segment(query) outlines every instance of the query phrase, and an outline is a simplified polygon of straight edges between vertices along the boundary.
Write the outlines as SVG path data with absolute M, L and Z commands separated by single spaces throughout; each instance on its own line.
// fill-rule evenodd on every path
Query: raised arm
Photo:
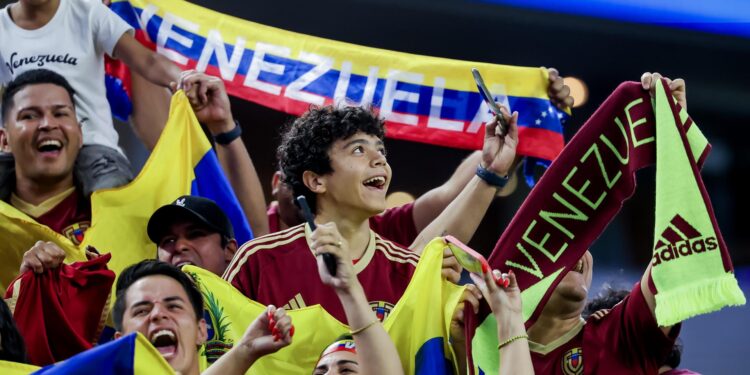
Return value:
M 466 158 L 461 163 L 448 180 L 441 185 L 427 192 L 416 199 L 414 203 L 413 214 L 415 226 L 418 233 L 425 229 L 459 194 L 475 175 L 476 168 L 482 160 L 482 155 L 481 151 L 475 151 Z
M 166 58 L 150 50 L 141 44 L 129 33 L 124 33 L 119 39 L 113 51 L 113 57 L 122 60 L 131 70 L 131 82 L 133 93 L 133 110 L 132 119 L 135 132 L 149 150 L 154 148 L 166 123 L 169 107 L 169 91 L 170 83 L 179 81 L 181 70 Z
M 440 215 L 421 232 L 410 248 L 418 252 L 432 239 L 447 233 L 452 235 L 462 242 L 469 242 L 477 228 L 497 191 L 497 187 L 475 175 L 457 196 Z M 503 108 L 503 115 L 510 126 L 506 134 L 500 134 L 496 131 L 498 124 L 496 120 L 486 124 L 484 144 L 481 157 L 481 165 L 488 179 L 507 177 L 516 156 L 516 149 L 518 144 L 517 113 L 511 115 Z
M 294 331 L 291 319 L 282 308 L 277 308 L 270 304 L 264 312 L 255 319 L 247 329 L 240 341 L 228 352 L 206 370 L 202 375 L 242 375 L 261 357 L 278 351 L 282 348 L 291 344 Z
M 145 78 L 149 81 L 162 87 L 169 88 L 171 82 L 177 82 L 180 76 L 181 69 L 165 57 L 150 50 L 137 41 L 133 36 L 128 33 L 124 33 L 117 42 L 113 51 L 113 57 L 122 60 L 131 69 Z
M 519 288 L 514 274 L 501 275 L 498 270 L 493 270 L 492 274 L 487 273 L 480 277 L 471 273 L 472 279 L 481 292 L 484 298 L 488 303 L 496 319 L 499 346 L 500 370 L 501 375 L 509 374 L 530 375 L 534 374 L 528 343 L 528 336 L 525 329 L 522 316 L 522 302 Z M 508 277 L 510 282 L 507 288 L 496 285 L 495 278 Z
M 153 150 L 165 126 L 168 119 L 171 94 L 168 90 L 158 85 L 152 83 L 137 73 L 131 71 L 131 97 L 133 104 L 133 111 L 131 115 L 132 124 L 137 136 L 144 144 L 149 151 Z
M 476 167 L 482 160 L 482 151 L 475 151 L 464 160 L 445 183 L 427 192 L 415 200 L 413 210 L 414 222 L 418 233 L 424 230 L 459 194 L 475 175 Z M 548 68 L 548 94 L 551 102 L 561 109 L 573 106 L 573 99 L 570 95 L 570 88 L 564 84 L 563 79 L 555 68 Z M 519 156 L 513 166 L 517 165 L 522 160 Z M 505 186 L 505 190 L 512 189 L 512 186 Z
M 252 160 L 239 134 L 234 134 L 234 138 L 230 137 L 228 141 L 216 143 L 217 156 L 228 179 L 256 236 L 260 236 L 268 233 L 268 220 L 266 214 L 266 203 L 262 187 Z M 187 71 L 182 74 L 181 85 L 188 97 L 199 121 L 205 124 L 214 137 L 231 132 L 240 125 L 235 123 L 232 115 L 228 96 L 222 80 L 196 71 Z
M 360 369 L 362 374 L 403 374 L 403 370 L 398 353 L 394 344 L 371 308 L 355 273 L 349 254 L 347 241 L 341 236 L 335 223 L 320 224 L 311 236 L 311 248 L 318 260 L 318 270 L 323 283 L 333 287 L 342 304 L 355 342 Z M 326 253 L 332 253 L 337 260 L 337 273 L 334 277 L 329 273 L 322 256 L 317 256 Z

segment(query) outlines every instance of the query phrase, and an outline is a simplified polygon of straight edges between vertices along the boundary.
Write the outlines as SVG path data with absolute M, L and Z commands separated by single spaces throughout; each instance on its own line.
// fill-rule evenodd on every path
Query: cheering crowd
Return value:
M 102 298 L 81 294 L 68 303 L 84 305 L 93 317 L 80 324 L 98 327 L 101 321 L 112 319 L 114 340 L 134 332 L 142 334 L 177 373 L 194 374 L 201 372 L 200 349 L 208 339 L 203 293 L 181 266 L 195 265 L 223 278 L 249 299 L 268 306 L 246 329 L 241 339 L 202 372 L 226 375 L 245 373 L 259 359 L 282 350 L 294 341 L 295 325 L 288 311 L 318 304 L 350 330 L 320 351 L 318 362 L 309 374 L 400 374 L 405 370 L 376 306 L 396 305 L 410 284 L 423 250 L 433 238 L 449 235 L 468 244 L 489 207 L 522 160 L 517 153 L 519 114 L 506 109 L 485 126 L 483 147 L 466 158 L 446 182 L 405 205 L 386 210 L 386 196 L 392 175 L 384 142 L 384 120 L 373 109 L 341 104 L 312 107 L 283 130 L 272 184 L 275 201 L 266 205 L 260 182 L 232 112 L 223 80 L 198 71 L 184 71 L 134 40 L 132 28 L 101 3 L 91 0 L 20 0 L 5 7 L 0 15 L 0 83 L 3 87 L 0 174 L 0 200 L 79 245 L 91 223 L 91 195 L 94 191 L 127 185 L 133 178 L 129 163 L 119 148 L 103 83 L 105 55 L 125 62 L 140 85 L 134 86 L 135 112 L 133 123 L 144 144 L 153 148 L 166 121 L 170 95 L 183 91 L 199 122 L 206 127 L 220 164 L 256 237 L 239 244 L 231 220 L 213 200 L 196 196 L 180 196 L 155 211 L 144 227 L 153 245 L 154 258 L 135 263 L 117 275 L 110 318 L 101 316 L 113 282 L 85 284 Z M 467 372 L 466 314 L 487 305 L 496 322 L 500 374 L 664 374 L 678 374 L 679 350 L 675 347 L 681 325 L 659 326 L 655 320 L 656 298 L 648 267 L 637 285 L 598 305 L 588 301 L 594 262 L 588 251 L 556 286 L 534 324 L 526 328 L 517 276 L 497 269 L 470 273 L 446 246 L 442 260 L 442 278 L 467 288 L 452 314 L 447 342 L 459 373 Z M 13 307 L 24 292 L 16 282 L 0 305 L 0 360 L 45 366 L 78 354 L 73 343 L 65 350 L 55 346 L 74 341 L 63 331 L 49 327 L 40 335 L 33 321 L 16 324 L 20 314 L 41 314 Z M 18 274 L 21 285 L 65 266 L 66 251 L 53 241 L 40 241 L 24 251 Z M 572 97 L 555 69 L 548 69 L 549 99 L 561 109 L 572 106 Z M 84 268 L 106 273 L 110 249 L 89 248 Z M 686 109 L 685 82 L 665 79 L 678 104 Z M 654 91 L 659 73 L 644 73 L 640 80 L 643 90 Z M 297 197 L 304 195 L 314 218 L 308 223 Z M 594 351 L 580 350 L 602 342 L 617 342 Z

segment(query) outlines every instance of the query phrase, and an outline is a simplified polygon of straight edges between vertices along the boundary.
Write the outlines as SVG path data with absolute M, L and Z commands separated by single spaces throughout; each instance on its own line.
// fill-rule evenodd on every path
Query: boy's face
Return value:
M 205 342 L 207 335 L 206 324 L 203 318 L 196 322 L 196 315 L 188 296 L 181 284 L 172 278 L 162 275 L 152 275 L 140 279 L 131 285 L 125 294 L 126 302 L 122 325 L 123 332 L 117 332 L 116 337 L 136 331 L 142 333 L 156 348 L 173 369 L 183 374 L 193 374 L 198 372 L 198 347 Z
M 351 137 L 334 142 L 328 152 L 333 172 L 320 178 L 323 182 L 324 192 L 318 195 L 318 203 L 321 199 L 331 202 L 337 209 L 364 212 L 369 216 L 373 216 L 385 210 L 386 206 L 385 198 L 390 181 L 392 172 L 385 156 L 385 149 L 382 140 L 373 135 L 358 132 Z

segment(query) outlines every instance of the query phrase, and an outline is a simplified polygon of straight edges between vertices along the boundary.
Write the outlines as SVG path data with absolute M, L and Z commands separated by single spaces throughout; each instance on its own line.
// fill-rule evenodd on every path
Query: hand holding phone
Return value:
M 500 108 L 494 100 L 493 96 L 487 87 L 480 73 L 477 68 L 472 68 L 472 73 L 480 95 L 487 104 L 495 116 L 499 124 L 498 128 L 500 133 L 499 135 L 503 136 L 507 133 L 509 126 L 502 114 Z
M 299 206 L 302 210 L 303 215 L 306 221 L 309 226 L 311 231 L 315 231 L 317 227 L 314 221 L 314 218 L 305 197 L 301 195 L 296 198 L 296 200 Z M 325 253 L 321 255 L 331 276 L 336 276 L 337 266 L 337 261 L 334 255 L 329 253 Z
M 483 256 L 460 241 L 453 236 L 447 235 L 444 240 L 460 265 L 469 272 L 482 276 L 484 274 L 488 273 L 492 274 L 496 284 L 506 289 L 511 281 L 506 277 L 496 277 L 493 273 L 487 261 Z

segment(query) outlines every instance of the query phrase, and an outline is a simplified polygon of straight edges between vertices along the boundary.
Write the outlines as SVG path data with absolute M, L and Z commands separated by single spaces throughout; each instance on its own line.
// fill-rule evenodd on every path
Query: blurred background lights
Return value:
M 583 105 L 587 102 L 588 98 L 588 88 L 586 84 L 580 79 L 576 77 L 564 77 L 564 84 L 570 87 L 571 95 L 574 99 L 574 108 L 579 107 Z

